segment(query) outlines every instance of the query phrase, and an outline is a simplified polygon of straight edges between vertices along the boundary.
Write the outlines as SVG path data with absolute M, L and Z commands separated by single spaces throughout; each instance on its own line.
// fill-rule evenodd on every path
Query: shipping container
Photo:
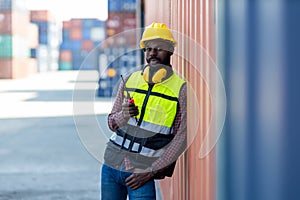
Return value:
M 83 28 L 82 31 L 82 39 L 88 40 L 91 39 L 91 28 L 90 27 L 88 28 Z
M 91 40 L 83 40 L 82 43 L 82 50 L 86 50 L 90 51 L 91 50 L 94 48 L 94 42 Z
M 27 77 L 37 72 L 37 64 L 36 59 L 26 58 L 25 59 L 21 58 L 8 58 L 10 59 L 4 58 L 0 58 L 0 79 L 14 79 Z
M 106 37 L 105 28 L 103 27 L 94 27 L 96 28 L 91 28 L 90 32 L 91 34 L 90 36 L 91 40 L 96 41 L 101 41 L 105 39 Z
M 42 34 L 39 34 L 38 39 L 38 43 L 44 45 L 48 45 L 49 43 L 48 33 L 46 32 Z
M 96 19 L 83 19 L 82 24 L 82 28 L 84 29 L 88 28 L 86 29 L 90 29 L 92 27 L 103 27 L 104 25 L 104 21 L 103 21 Z
M 127 12 L 130 11 L 136 11 L 137 6 L 136 5 L 136 0 L 108 0 L 108 10 L 109 12 L 113 12 L 118 11 L 118 12 L 123 11 Z
M 70 26 L 73 28 L 77 28 L 81 29 L 82 27 L 83 20 L 81 19 L 71 19 L 70 22 Z
M 38 21 L 30 21 L 33 23 L 37 25 L 38 26 L 39 34 L 39 44 L 46 45 L 47 45 L 54 48 L 58 48 L 59 44 L 59 33 L 58 35 L 59 30 L 56 23 L 52 22 Z
M 72 51 L 70 50 L 61 50 L 60 53 L 59 60 L 61 61 L 68 62 L 72 61 Z
M 38 31 L 38 26 L 36 24 L 30 23 L 28 27 L 28 34 L 29 48 L 37 48 L 37 47 L 39 43 L 38 38 L 39 38 Z
M 32 10 L 34 11 L 30 11 L 30 18 L 32 21 L 47 22 L 55 22 L 55 18 L 53 14 L 48 10 Z
M 81 40 L 82 38 L 82 29 L 80 28 L 74 27 L 73 29 L 73 26 L 70 30 L 70 39 L 73 40 Z
M 188 107 L 187 112 L 188 125 L 187 129 L 189 138 L 189 147 L 185 153 L 178 159 L 175 170 L 172 178 L 159 181 L 160 189 L 163 199 L 182 200 L 194 200 L 198 199 L 209 200 L 216 200 L 216 152 L 214 148 L 208 147 L 204 157 L 202 150 L 205 145 L 205 139 L 212 139 L 207 136 L 208 130 L 215 125 L 210 124 L 212 102 L 215 103 L 216 99 L 212 100 L 207 88 L 207 82 L 202 78 L 208 74 L 210 77 L 209 81 L 216 80 L 216 75 L 207 59 L 207 54 L 215 62 L 215 33 L 216 29 L 215 24 L 215 14 L 217 10 L 214 6 L 218 1 L 196 0 L 178 0 L 174 1 L 148 0 L 142 2 L 144 2 L 145 12 L 143 16 L 145 20 L 144 22 L 145 26 L 149 25 L 153 22 L 165 23 L 172 31 L 179 43 L 172 57 L 173 68 L 180 74 L 184 76 L 187 80 L 191 89 L 195 91 L 194 95 L 187 98 Z M 205 57 L 201 52 L 202 48 L 207 52 Z M 211 136 L 219 134 L 212 131 Z M 199 101 L 199 106 L 194 105 Z M 199 72 L 205 72 L 200 75 Z M 217 90 L 212 92 L 218 92 Z
M 30 58 L 37 58 L 37 48 L 31 48 L 30 51 Z
M 63 50 L 68 50 L 72 49 L 72 41 L 70 40 L 65 40 L 60 44 L 60 48 L 58 49 Z
M 0 58 L 29 58 L 30 56 L 30 52 L 29 43 L 26 37 L 23 37 L 15 35 L 6 35 L 2 34 L 1 36 L 0 34 Z
M 106 22 L 107 36 L 108 37 L 109 37 L 122 32 L 126 30 L 132 29 L 136 29 L 137 28 L 136 13 L 132 12 L 111 12 L 108 14 L 108 18 Z
M 90 53 L 94 48 L 100 42 L 105 39 L 105 22 L 97 19 L 72 19 L 67 22 L 63 22 L 65 30 L 63 26 L 63 39 L 60 45 L 60 51 L 71 51 L 71 61 L 72 70 L 79 70 L 81 66 L 86 70 L 94 69 L 98 69 L 98 57 L 99 55 L 97 51 L 93 51 L 92 55 Z M 64 69 L 68 69 L 66 66 Z
M 118 84 L 119 79 L 120 75 L 125 75 L 137 68 L 137 52 L 140 51 L 133 48 L 116 46 L 110 46 L 103 49 L 99 55 L 98 71 L 100 76 L 98 85 L 98 89 L 97 96 L 113 96 L 113 91 Z M 110 72 L 113 71 L 113 73 Z
M 62 29 L 62 39 L 63 41 L 70 40 L 70 30 L 66 29 Z
M 71 28 L 71 21 L 63 21 L 62 24 L 62 28 L 63 30 L 67 30 Z
M 49 26 L 50 22 L 40 21 L 35 21 L 31 20 L 31 23 L 33 23 L 37 25 L 39 29 L 39 35 L 44 34 L 49 32 Z
M 72 69 L 75 70 L 79 70 L 82 63 L 84 59 L 84 55 L 83 57 L 81 48 L 77 49 L 72 49 Z
M 56 48 L 54 48 L 50 46 L 48 46 L 48 71 L 57 71 L 58 69 L 59 54 L 59 50 Z
M 16 34 L 24 36 L 27 36 L 28 27 L 30 23 L 30 21 L 28 13 L 24 13 L 16 11 L 1 11 L 0 9 L 0 34 L 12 34 L 10 35 Z
M 59 28 L 57 23 L 50 23 L 49 26 L 49 32 L 48 43 L 50 48 L 53 48 L 58 49 L 59 45 L 60 42 L 59 37 L 61 37 L 61 29 Z
M 3 11 L 1 10 L 8 11 L 18 11 L 28 13 L 28 10 L 25 8 L 27 8 L 26 1 L 18 0 L 0 0 L 0 10 Z
M 64 61 L 60 61 L 59 64 L 59 70 L 72 70 L 72 62 Z
M 36 56 L 38 63 L 38 72 L 44 72 L 48 71 L 48 64 L 49 54 L 48 47 L 49 46 L 40 44 L 36 50 Z
M 72 40 L 71 43 L 71 49 L 75 51 L 78 51 L 82 49 L 82 40 Z

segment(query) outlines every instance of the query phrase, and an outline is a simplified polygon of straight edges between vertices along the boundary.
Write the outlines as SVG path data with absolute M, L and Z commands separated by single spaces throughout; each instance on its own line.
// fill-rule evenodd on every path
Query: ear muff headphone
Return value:
M 159 83 L 168 78 L 168 70 L 165 68 L 169 66 L 165 66 L 163 65 L 155 66 L 151 66 L 150 68 L 150 65 L 146 65 L 143 70 L 141 74 L 143 75 L 144 80 L 148 83 Z

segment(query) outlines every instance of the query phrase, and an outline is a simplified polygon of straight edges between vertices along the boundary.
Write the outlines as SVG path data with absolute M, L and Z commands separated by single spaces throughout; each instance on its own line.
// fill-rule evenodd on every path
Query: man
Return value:
M 101 190 L 102 200 L 125 200 L 128 194 L 130 200 L 138 199 L 149 200 L 155 199 L 155 185 L 154 180 L 172 176 L 176 160 L 186 147 L 186 82 L 173 71 L 170 61 L 173 54 L 176 43 L 170 30 L 165 24 L 159 23 L 152 23 L 150 26 L 146 27 L 139 45 L 144 51 L 147 64 L 142 71 L 136 71 L 122 81 L 112 110 L 108 117 L 108 124 L 110 129 L 114 132 L 107 144 L 104 156 L 104 163 L 102 167 L 101 182 Z

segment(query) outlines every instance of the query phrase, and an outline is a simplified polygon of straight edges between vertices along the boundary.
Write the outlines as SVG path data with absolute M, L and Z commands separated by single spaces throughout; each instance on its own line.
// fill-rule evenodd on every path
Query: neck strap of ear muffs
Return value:
M 148 83 L 153 83 L 151 84 L 159 83 L 165 80 L 170 77 L 173 73 L 173 71 L 171 67 L 166 65 L 160 64 L 153 65 L 147 64 L 144 68 L 142 72 L 142 73 L 144 80 Z

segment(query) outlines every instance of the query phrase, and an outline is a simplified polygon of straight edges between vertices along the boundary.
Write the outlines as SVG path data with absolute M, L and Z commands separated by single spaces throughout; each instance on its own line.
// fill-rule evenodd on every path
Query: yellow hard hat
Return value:
M 174 48 L 177 44 L 177 42 L 174 38 L 172 33 L 166 24 L 153 22 L 152 24 L 146 27 L 144 32 L 140 41 L 140 47 L 142 48 L 146 47 L 145 46 L 144 42 L 147 41 L 157 39 L 161 39 L 169 41 L 174 45 Z

